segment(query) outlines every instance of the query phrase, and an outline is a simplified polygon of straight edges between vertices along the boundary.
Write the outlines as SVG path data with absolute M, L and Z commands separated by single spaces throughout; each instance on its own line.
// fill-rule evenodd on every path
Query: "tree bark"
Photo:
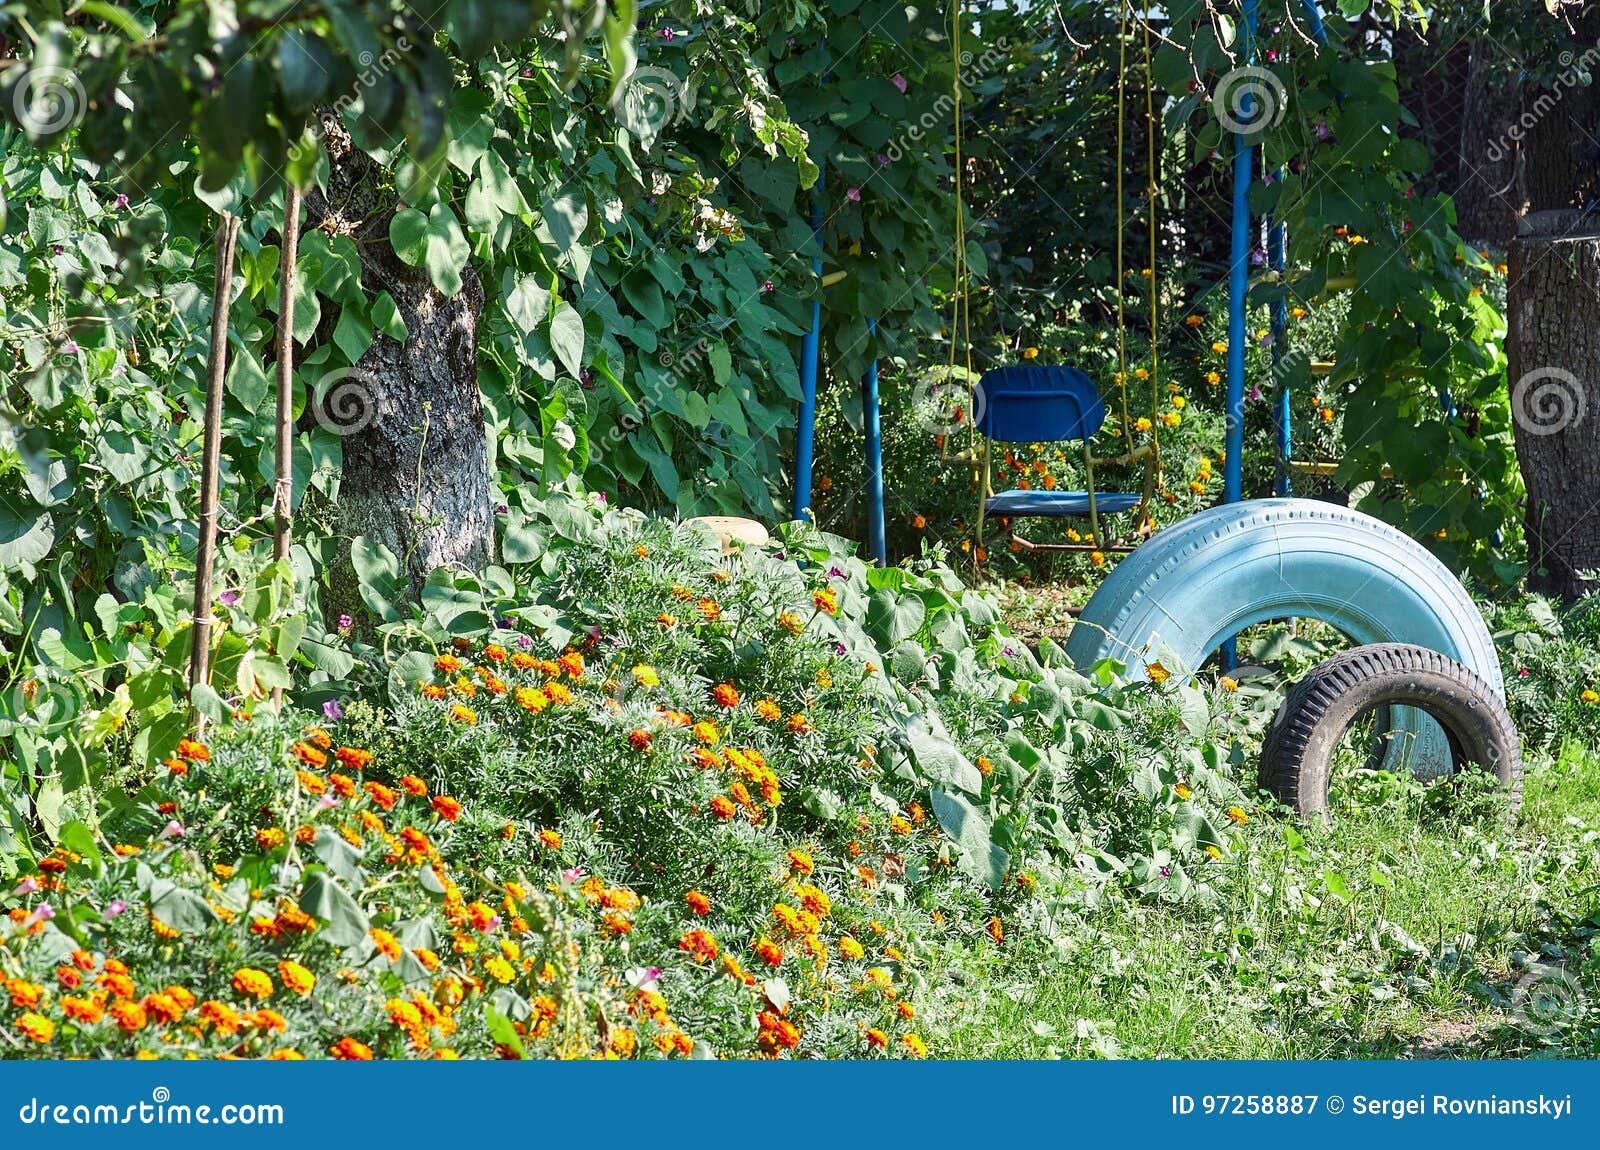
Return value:
M 1582 573 L 1600 570 L 1600 448 L 1600 232 L 1574 212 L 1545 212 L 1525 217 L 1523 234 L 1510 244 L 1508 339 L 1509 381 L 1517 456 L 1526 487 L 1525 529 L 1530 565 L 1529 588 L 1573 600 L 1594 586 Z
M 463 270 L 461 291 L 447 299 L 432 284 L 425 269 L 409 267 L 396 256 L 388 232 L 397 204 L 378 202 L 379 189 L 389 186 L 376 163 L 351 145 L 341 126 L 324 116 L 323 127 L 331 162 L 329 193 L 307 193 L 308 224 L 352 235 L 360 255 L 363 286 L 370 296 L 385 290 L 393 299 L 408 331 L 404 344 L 380 333 L 353 369 L 330 372 L 311 382 L 310 410 L 316 420 L 343 438 L 343 468 L 336 509 L 340 535 L 348 540 L 363 536 L 388 548 L 400 560 L 412 594 L 418 594 L 430 570 L 453 564 L 480 571 L 492 558 L 493 524 L 487 436 L 477 378 L 477 326 L 484 299 L 479 277 L 470 265 Z M 344 612 L 358 618 L 359 593 L 344 548 L 341 569 L 333 572 L 323 610 L 330 619 Z

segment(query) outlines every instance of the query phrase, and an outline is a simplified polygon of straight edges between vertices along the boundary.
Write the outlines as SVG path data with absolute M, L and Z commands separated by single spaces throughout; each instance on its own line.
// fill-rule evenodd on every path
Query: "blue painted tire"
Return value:
M 1067 644 L 1067 653 L 1081 671 L 1108 657 L 1127 664 L 1131 677 L 1144 678 L 1146 663 L 1166 647 L 1184 669 L 1195 669 L 1226 639 L 1252 624 L 1290 617 L 1321 619 L 1358 644 L 1407 643 L 1437 651 L 1475 671 L 1503 699 L 1503 681 L 1493 641 L 1470 596 L 1451 572 L 1416 541 L 1371 516 L 1324 502 L 1295 499 L 1265 499 L 1211 508 L 1163 531 L 1121 561 L 1089 601 Z M 1430 777 L 1452 769 L 1448 741 L 1438 724 L 1418 709 L 1396 707 L 1389 718 L 1394 732 L 1384 766 Z

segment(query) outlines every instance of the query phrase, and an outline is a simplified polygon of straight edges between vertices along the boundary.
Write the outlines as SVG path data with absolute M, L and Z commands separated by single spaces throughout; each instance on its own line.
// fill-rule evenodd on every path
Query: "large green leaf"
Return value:
M 299 905 L 302 910 L 325 922 L 318 936 L 334 946 L 349 947 L 359 944 L 365 937 L 369 926 L 369 918 L 353 897 L 329 871 L 319 866 L 307 869 Z

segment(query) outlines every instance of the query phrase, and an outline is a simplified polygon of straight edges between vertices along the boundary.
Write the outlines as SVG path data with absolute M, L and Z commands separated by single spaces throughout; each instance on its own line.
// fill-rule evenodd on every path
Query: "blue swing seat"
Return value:
M 986 514 L 1013 518 L 1036 517 L 1087 517 L 1090 513 L 1089 493 L 1085 492 L 1012 489 L 992 495 L 985 502 Z M 1097 493 L 1094 503 L 1098 514 L 1108 514 L 1131 510 L 1139 504 L 1141 496 L 1130 493 Z
M 1004 442 L 1052 442 L 1087 441 L 1101 428 L 1107 415 L 1103 401 L 1092 380 L 1079 369 L 1062 365 L 1011 365 L 986 371 L 978 384 L 982 405 L 977 421 L 978 430 L 989 439 Z M 984 503 L 985 514 L 1014 518 L 1034 517 L 1053 518 L 1090 516 L 1089 492 L 1012 489 L 992 495 Z M 1104 514 L 1128 511 L 1140 505 L 1143 497 L 1137 493 L 1095 492 L 1095 511 Z

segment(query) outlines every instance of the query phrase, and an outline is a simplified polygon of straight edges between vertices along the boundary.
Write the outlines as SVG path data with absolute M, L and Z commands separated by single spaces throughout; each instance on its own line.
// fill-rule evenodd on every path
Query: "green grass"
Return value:
M 1571 749 L 1529 769 L 1524 810 L 1516 821 L 1491 811 L 1471 788 L 1450 800 L 1408 781 L 1348 774 L 1331 827 L 1309 826 L 1262 814 L 1251 820 L 1248 849 L 1214 864 L 1215 901 L 1172 906 L 1123 902 L 1092 909 L 1059 910 L 1053 917 L 1056 946 L 1012 951 L 986 942 L 969 944 L 952 964 L 963 1021 L 947 1038 L 957 1057 L 1324 1058 L 1596 1056 L 1600 1016 L 1600 757 Z M 1555 1028 L 1526 1026 L 1512 996 L 1530 961 L 1566 971 L 1578 989 L 1580 1006 L 1562 1011 Z

